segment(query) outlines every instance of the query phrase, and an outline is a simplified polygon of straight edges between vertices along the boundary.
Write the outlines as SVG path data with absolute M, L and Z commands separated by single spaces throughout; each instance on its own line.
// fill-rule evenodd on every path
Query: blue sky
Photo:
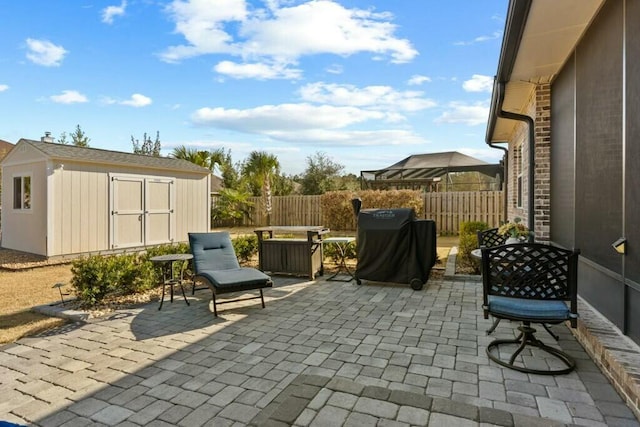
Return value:
M 2 2 L 0 21 L 0 138 L 15 143 L 21 138 L 39 139 L 47 130 L 56 138 L 63 132 L 71 133 L 78 123 L 89 138 L 92 147 L 132 152 L 131 138 L 159 132 L 165 156 L 179 144 L 203 149 L 230 148 L 234 162 L 242 160 L 254 149 L 276 154 L 285 174 L 303 173 L 307 157 L 321 151 L 353 173 L 385 167 L 413 154 L 456 150 L 492 163 L 498 161 L 502 152 L 488 148 L 484 141 L 493 76 L 496 71 L 508 0 L 261 0 L 76 0 L 70 1 L 22 0 Z

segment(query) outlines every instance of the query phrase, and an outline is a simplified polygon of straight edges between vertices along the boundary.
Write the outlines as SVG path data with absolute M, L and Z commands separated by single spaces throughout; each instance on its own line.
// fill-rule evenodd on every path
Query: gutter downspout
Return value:
M 535 236 L 535 162 L 535 134 L 534 121 L 530 116 L 506 111 L 502 110 L 504 98 L 504 82 L 498 82 L 499 90 L 499 99 L 497 107 L 497 117 L 525 122 L 527 124 L 529 132 L 529 168 L 528 179 L 529 183 L 528 188 L 528 227 L 531 233 Z
M 503 189 L 505 197 L 503 205 L 503 216 L 505 223 L 508 219 L 508 207 L 507 203 L 508 199 L 508 149 L 504 147 L 495 145 L 492 141 L 487 143 L 491 148 L 502 150 L 504 154 L 503 181 Z
M 535 186 L 534 180 L 535 158 L 535 132 L 533 119 L 525 115 L 503 111 L 504 91 L 506 83 L 510 81 L 513 69 L 526 24 L 528 16 L 533 0 L 509 0 L 503 41 L 498 66 L 497 74 L 494 81 L 494 90 L 492 96 L 489 120 L 485 140 L 488 145 L 494 148 L 503 148 L 494 146 L 491 140 L 495 129 L 497 118 L 502 118 L 527 122 L 529 129 L 529 145 L 530 149 L 529 164 L 529 210 L 528 227 L 534 236 L 535 200 L 534 196 Z M 509 181 L 505 164 L 505 182 Z M 508 202 L 505 198 L 505 208 Z

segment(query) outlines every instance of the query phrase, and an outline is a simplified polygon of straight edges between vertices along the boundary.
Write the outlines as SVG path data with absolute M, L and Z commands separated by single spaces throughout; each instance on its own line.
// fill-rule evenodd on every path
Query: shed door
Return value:
M 122 176 L 111 176 L 111 248 L 116 249 L 168 243 L 172 243 L 174 239 L 173 215 L 174 211 L 174 197 L 173 193 L 174 179 L 168 178 L 153 178 Z
M 111 231 L 112 235 L 111 244 L 111 248 L 124 248 L 144 245 L 144 178 L 113 177 L 111 181 Z
M 173 241 L 173 228 L 172 224 L 173 216 L 173 195 L 172 191 L 174 187 L 172 179 L 145 179 L 146 199 L 145 222 L 145 244 L 150 245 L 168 243 Z

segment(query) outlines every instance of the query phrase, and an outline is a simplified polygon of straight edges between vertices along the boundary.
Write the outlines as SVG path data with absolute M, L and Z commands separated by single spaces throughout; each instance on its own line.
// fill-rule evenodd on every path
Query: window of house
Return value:
M 523 148 L 521 144 L 517 151 L 518 160 L 517 165 L 518 163 L 517 180 L 517 207 L 521 208 L 523 205 L 523 174 L 524 164 L 523 157 L 524 159 L 523 152 Z
M 31 176 L 18 176 L 13 178 L 13 208 L 19 210 L 27 210 L 31 209 Z

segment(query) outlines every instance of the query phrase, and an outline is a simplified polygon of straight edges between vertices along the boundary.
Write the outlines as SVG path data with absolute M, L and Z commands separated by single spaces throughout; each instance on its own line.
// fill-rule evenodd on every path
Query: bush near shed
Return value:
M 177 253 L 190 253 L 189 244 L 183 243 L 171 245 L 167 244 L 149 248 L 143 253 L 127 253 L 115 255 L 93 255 L 75 260 L 72 264 L 71 271 L 73 275 L 71 282 L 76 295 L 83 305 L 90 307 L 98 305 L 107 297 L 125 295 L 146 292 L 159 284 L 162 279 L 160 270 L 149 260 L 155 256 Z M 257 236 L 241 236 L 231 240 L 232 241 L 240 262 L 246 262 L 257 253 Z M 180 267 L 178 263 L 174 263 L 175 274 Z M 187 268 L 187 273 L 190 274 L 191 264 Z

